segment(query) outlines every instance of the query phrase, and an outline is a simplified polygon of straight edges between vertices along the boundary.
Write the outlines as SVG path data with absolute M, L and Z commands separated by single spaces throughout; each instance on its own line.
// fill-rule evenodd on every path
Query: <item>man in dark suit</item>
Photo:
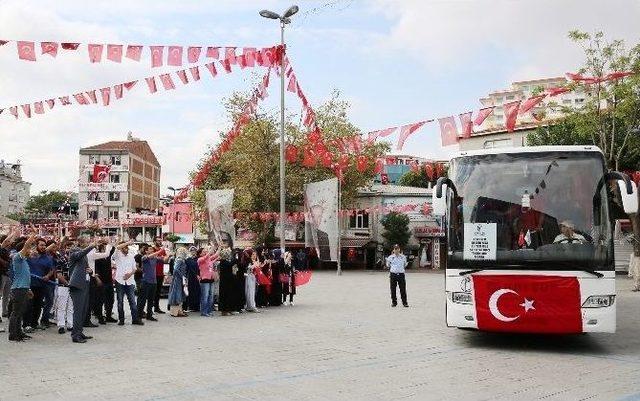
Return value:
M 77 245 L 70 250 L 69 259 L 70 280 L 69 281 L 70 294 L 73 302 L 73 327 L 71 335 L 73 343 L 84 343 L 93 337 L 83 335 L 83 327 L 88 308 L 90 278 L 93 272 L 88 265 L 87 254 L 97 246 L 96 242 L 89 243 L 88 237 L 80 236 L 77 241 Z

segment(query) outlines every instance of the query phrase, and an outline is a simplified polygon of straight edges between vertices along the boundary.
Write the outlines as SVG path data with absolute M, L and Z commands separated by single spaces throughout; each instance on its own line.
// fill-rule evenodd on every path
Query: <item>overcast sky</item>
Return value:
M 603 30 L 609 37 L 625 39 L 629 43 L 640 43 L 640 1 L 633 0 L 589 1 L 426 0 L 332 1 L 299 1 L 300 11 L 286 33 L 290 59 L 312 105 L 326 100 L 333 89 L 338 89 L 352 104 L 350 117 L 364 132 L 478 109 L 480 97 L 494 90 L 507 87 L 511 81 L 556 76 L 578 69 L 582 59 L 581 50 L 566 38 L 570 29 Z M 110 140 L 125 140 L 127 132 L 149 141 L 162 166 L 162 187 L 182 185 L 208 144 L 216 144 L 219 131 L 229 127 L 220 102 L 234 90 L 249 88 L 252 78 L 250 69 L 184 86 L 177 82 L 177 90 L 150 95 L 142 81 L 123 99 L 108 106 L 71 106 L 17 121 L 6 111 L 0 115 L 0 158 L 10 162 L 20 159 L 24 165 L 23 178 L 33 183 L 32 194 L 44 189 L 72 190 L 77 186 L 78 148 Z M 108 2 L 0 0 L 0 39 L 16 40 L 157 45 L 268 46 L 280 40 L 276 22 L 258 17 L 260 7 L 283 11 L 291 1 L 243 1 L 239 0 L 191 1 L 112 0 Z M 15 42 L 0 47 L 0 108 L 116 84 L 160 73 L 161 69 L 151 69 L 146 52 L 141 62 L 89 64 L 86 50 L 58 55 L 57 59 L 38 55 L 38 62 L 18 61 Z M 451 149 L 440 148 L 437 124 L 431 123 L 412 136 L 405 145 L 406 152 L 428 157 L 444 157 Z M 272 88 L 269 100 L 260 107 L 277 109 L 277 87 Z M 300 112 L 298 99 L 288 95 L 286 100 L 291 112 Z

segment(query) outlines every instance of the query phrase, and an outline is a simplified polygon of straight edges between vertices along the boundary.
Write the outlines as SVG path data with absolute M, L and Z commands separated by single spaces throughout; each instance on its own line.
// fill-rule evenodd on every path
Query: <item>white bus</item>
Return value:
M 492 149 L 461 152 L 450 160 L 448 176 L 439 179 L 433 190 L 433 214 L 442 216 L 447 236 L 446 293 L 446 326 L 490 331 L 546 333 L 616 332 L 615 272 L 611 207 L 618 207 L 626 213 L 636 213 L 638 209 L 637 187 L 625 174 L 607 171 L 602 151 L 594 146 L 545 146 Z

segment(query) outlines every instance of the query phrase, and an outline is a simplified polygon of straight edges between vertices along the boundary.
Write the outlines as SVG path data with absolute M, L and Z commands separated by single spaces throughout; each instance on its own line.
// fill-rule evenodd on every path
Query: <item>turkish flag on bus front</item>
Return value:
M 480 274 L 472 276 L 477 317 L 478 329 L 488 331 L 532 333 L 578 333 L 582 332 L 580 285 L 576 277 L 521 275 L 484 275 Z

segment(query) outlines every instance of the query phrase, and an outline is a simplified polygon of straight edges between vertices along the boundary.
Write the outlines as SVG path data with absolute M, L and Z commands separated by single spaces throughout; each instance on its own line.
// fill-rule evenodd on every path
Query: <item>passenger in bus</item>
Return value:
M 578 243 L 583 244 L 587 242 L 585 237 L 575 232 L 575 225 L 569 220 L 563 220 L 559 225 L 561 233 L 554 239 L 554 243 Z

